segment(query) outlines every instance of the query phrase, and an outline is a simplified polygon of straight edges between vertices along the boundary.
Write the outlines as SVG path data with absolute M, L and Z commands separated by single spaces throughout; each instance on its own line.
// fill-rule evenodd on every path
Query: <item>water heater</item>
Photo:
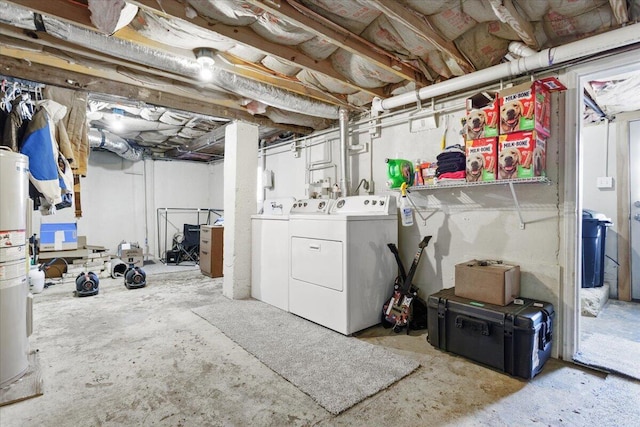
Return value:
M 28 158 L 21 154 L 8 151 L 0 146 L 0 316 L 0 387 L 4 387 L 22 376 L 28 368 L 28 344 L 27 311 L 28 298 L 27 265 L 26 261 L 28 250 L 26 243 L 28 190 Z

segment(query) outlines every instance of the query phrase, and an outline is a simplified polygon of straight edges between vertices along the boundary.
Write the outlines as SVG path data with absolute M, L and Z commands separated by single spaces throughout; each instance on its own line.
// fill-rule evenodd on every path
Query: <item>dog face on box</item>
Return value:
M 499 118 L 500 133 L 504 134 L 527 130 L 533 130 L 535 125 L 534 123 L 535 103 L 535 87 L 528 84 L 523 84 L 502 91 L 499 101 L 500 109 Z
M 499 139 L 498 170 L 498 179 L 505 179 L 526 178 L 534 176 L 534 171 L 532 167 L 533 159 L 533 153 L 535 146 L 534 132 L 519 132 L 510 134 L 501 135 Z
M 498 136 L 498 100 L 496 94 L 492 92 L 490 93 L 484 92 L 467 99 L 466 130 L 466 140 L 474 140 L 478 139 Z
M 466 149 L 466 178 L 467 182 L 492 181 L 496 179 L 495 173 L 497 154 L 497 138 L 484 138 L 470 141 L 467 141 L 465 145 Z
M 535 81 L 532 85 L 527 83 L 503 90 L 500 96 L 500 133 L 504 134 L 523 131 L 535 130 L 548 136 L 550 132 L 550 99 L 549 92 L 546 87 Z
M 527 91 L 519 94 L 513 95 L 507 102 L 506 98 L 501 104 L 500 113 L 500 127 L 501 133 L 510 133 L 519 131 L 523 129 L 528 128 L 523 121 L 532 119 L 534 110 L 533 99 L 526 96 Z M 517 96 L 522 94 L 522 98 L 512 98 Z
M 533 157 L 532 164 L 534 172 L 534 176 L 546 176 L 546 140 L 536 133 L 535 142 L 535 147 L 533 153 Z

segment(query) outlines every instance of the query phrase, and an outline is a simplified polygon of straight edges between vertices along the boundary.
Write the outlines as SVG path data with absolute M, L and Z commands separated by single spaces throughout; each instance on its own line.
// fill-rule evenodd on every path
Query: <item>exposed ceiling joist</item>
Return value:
M 359 87 L 334 69 L 330 60 L 315 60 L 297 49 L 284 45 L 273 43 L 261 37 L 250 28 L 241 26 L 231 26 L 220 23 L 212 23 L 200 17 L 191 18 L 187 17 L 185 5 L 175 0 L 163 0 L 160 4 L 155 0 L 136 0 L 132 2 L 157 14 L 180 19 L 233 40 L 238 43 L 258 50 L 277 59 L 337 80 L 344 84 L 357 90 L 366 92 L 374 96 L 387 96 L 382 89 Z
M 128 78 L 123 74 L 112 71 L 105 67 L 100 69 L 85 67 L 78 64 L 71 65 L 61 59 L 32 52 L 26 53 L 22 50 L 16 50 L 3 46 L 2 67 L 0 73 L 25 79 L 63 87 L 118 96 L 134 100 L 139 100 L 149 104 L 178 109 L 211 116 L 215 116 L 246 121 L 259 125 L 302 134 L 309 134 L 312 130 L 306 127 L 275 123 L 268 119 L 230 108 L 225 108 L 208 102 L 211 98 L 180 95 L 176 94 L 178 87 L 171 85 L 157 85 L 166 89 L 164 90 L 149 87 L 139 81 Z
M 19 49 L 9 50 L 4 48 L 2 53 L 15 58 L 24 59 L 68 70 L 84 72 L 116 81 L 122 81 L 122 72 L 114 71 L 112 65 L 120 66 L 131 71 L 130 75 L 137 71 L 149 77 L 138 80 L 128 77 L 127 82 L 138 82 L 146 86 L 159 86 L 166 83 L 166 79 L 170 79 L 175 87 L 194 94 L 202 93 L 203 89 L 207 91 L 209 102 L 225 108 L 236 109 L 246 114 L 245 108 L 241 106 L 233 96 L 224 94 L 219 90 L 207 90 L 204 87 L 194 88 L 192 79 L 132 63 L 107 55 L 88 50 L 83 48 L 55 38 L 45 33 L 38 33 L 36 42 L 31 36 L 13 28 L 0 24 L 0 34 L 25 42 L 19 47 L 33 45 L 34 49 L 26 53 Z M 87 61 L 82 62 L 82 57 L 94 62 L 94 67 Z M 164 80 L 154 82 L 152 76 L 156 76 Z M 100 66 L 95 66 L 97 60 Z
M 218 63 L 216 67 L 255 81 L 268 83 L 270 85 L 324 102 L 340 106 L 346 106 L 346 102 L 327 93 L 307 86 L 293 79 L 278 78 L 273 72 L 267 73 L 247 64 L 243 67 L 236 66 L 239 62 L 232 63 L 228 60 L 227 63 Z M 91 30 L 97 31 L 91 22 L 89 9 L 85 6 L 60 0 L 52 0 L 45 2 L 38 0 L 7 0 L 10 2 L 34 9 L 40 13 L 50 15 Z M 146 47 L 163 50 L 175 55 L 185 57 L 192 56 L 192 52 L 164 45 L 148 39 L 127 28 L 123 28 L 113 36 L 121 39 L 130 41 Z M 64 3 L 64 8 L 59 4 L 54 3 Z
M 311 87 L 302 84 L 294 79 L 287 79 L 276 75 L 272 72 L 264 68 L 262 69 L 257 68 L 255 64 L 245 62 L 230 55 L 218 53 L 217 56 L 223 58 L 225 63 L 216 62 L 217 67 L 256 81 L 265 82 L 273 86 L 306 96 L 324 102 L 349 108 L 345 100 Z
M 527 54 L 522 43 L 534 49 L 557 47 L 569 42 L 616 29 L 638 19 L 637 1 L 619 0 L 526 1 L 516 0 L 124 0 L 139 7 L 136 16 L 129 6 L 119 14 L 111 0 L 0 0 L 0 56 L 11 75 L 64 86 L 67 77 L 84 90 L 123 96 L 155 105 L 230 119 L 240 119 L 261 125 L 261 138 L 265 143 L 290 138 L 281 129 L 300 134 L 335 126 L 340 106 L 352 111 L 366 111 L 375 98 L 385 101 L 390 94 L 411 99 L 414 90 L 425 91 L 434 82 L 463 76 Z M 175 158 L 221 152 L 218 141 L 197 140 L 209 126 L 195 118 L 172 136 L 159 131 L 121 132 L 119 136 L 162 155 L 175 146 Z M 123 101 L 119 98 L 92 112 L 92 127 L 107 126 Z M 145 120 L 151 117 L 148 106 L 136 109 L 137 104 L 124 112 Z M 196 59 L 196 52 L 204 48 L 215 62 L 204 65 Z M 204 84 L 199 72 L 212 71 L 210 81 Z
M 475 70 L 472 64 L 463 57 L 455 45 L 451 42 L 441 37 L 436 31 L 432 29 L 428 21 L 422 19 L 417 16 L 410 10 L 406 8 L 400 3 L 383 0 L 361 0 L 383 12 L 390 18 L 396 20 L 411 30 L 417 35 L 435 46 L 454 60 L 463 73 L 471 72 Z
M 417 69 L 405 63 L 399 58 L 386 52 L 364 39 L 335 24 L 298 3 L 292 0 L 245 0 L 251 4 L 257 6 L 275 16 L 287 21 L 352 53 L 367 59 L 376 65 L 402 78 L 417 83 L 419 87 L 429 83 L 424 75 Z
M 77 24 L 89 29 L 96 30 L 90 19 L 91 14 L 87 6 L 79 2 L 69 2 L 58 0 L 49 0 L 45 1 L 39 0 L 5 0 L 6 2 L 28 8 L 39 13 L 55 16 L 68 22 Z

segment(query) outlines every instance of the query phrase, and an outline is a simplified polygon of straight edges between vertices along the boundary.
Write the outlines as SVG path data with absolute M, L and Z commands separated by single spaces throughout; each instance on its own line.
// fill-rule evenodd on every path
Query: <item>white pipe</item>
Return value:
M 553 48 L 543 50 L 533 55 L 509 62 L 499 64 L 491 67 L 425 87 L 419 90 L 417 94 L 420 100 L 433 98 L 464 89 L 481 85 L 504 78 L 516 76 L 532 71 L 546 68 L 554 65 L 636 43 L 640 42 L 640 23 L 635 23 L 627 26 L 594 36 Z M 374 98 L 372 104 L 372 114 L 399 107 L 416 101 L 416 92 L 409 92 L 386 99 Z
M 509 43 L 508 50 L 519 57 L 528 57 L 536 54 L 538 52 L 525 44 L 521 42 L 514 42 L 516 41 Z
M 340 142 L 340 169 L 341 173 L 340 182 L 340 188 L 342 192 L 342 196 L 349 196 L 348 167 L 348 142 L 347 144 L 348 136 L 348 113 L 346 109 L 341 107 L 339 110 L 339 120 Z

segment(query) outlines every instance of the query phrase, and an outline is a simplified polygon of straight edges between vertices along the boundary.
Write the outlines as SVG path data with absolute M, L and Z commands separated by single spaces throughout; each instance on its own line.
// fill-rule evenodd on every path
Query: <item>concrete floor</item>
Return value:
M 636 425 L 640 416 L 640 382 L 585 369 L 556 360 L 549 361 L 540 375 L 527 383 L 435 349 L 426 341 L 424 333 L 398 335 L 381 327 L 370 328 L 357 337 L 416 359 L 422 367 L 404 379 L 336 416 L 330 414 L 294 386 L 273 372 L 207 322 L 194 314 L 191 309 L 205 304 L 221 291 L 221 279 L 210 279 L 189 268 L 161 274 L 162 268 L 149 268 L 148 287 L 128 291 L 119 279 L 101 279 L 99 296 L 74 299 L 72 285 L 56 285 L 34 296 L 34 333 L 30 339 L 32 350 L 38 349 L 44 384 L 44 395 L 0 408 L 0 426 L 139 426 L 374 426 L 391 425 L 414 426 L 435 425 L 490 426 L 613 426 Z

